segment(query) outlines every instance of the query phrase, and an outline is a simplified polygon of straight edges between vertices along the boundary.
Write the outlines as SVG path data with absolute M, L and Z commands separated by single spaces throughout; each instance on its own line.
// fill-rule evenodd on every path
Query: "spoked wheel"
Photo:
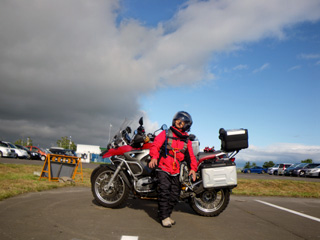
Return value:
M 228 204 L 230 199 L 230 193 L 229 189 L 218 189 L 214 190 L 207 190 L 196 196 L 192 198 L 191 199 L 190 204 L 193 210 L 200 215 L 204 216 L 211 217 L 217 216 L 224 211 Z
M 108 186 L 107 186 L 111 179 L 114 174 L 113 170 L 106 168 L 100 168 L 93 177 L 92 182 L 92 192 L 95 199 L 99 204 L 105 207 L 114 208 L 118 208 L 122 206 L 128 198 L 129 194 L 129 190 L 120 172 L 116 177 L 108 189 Z

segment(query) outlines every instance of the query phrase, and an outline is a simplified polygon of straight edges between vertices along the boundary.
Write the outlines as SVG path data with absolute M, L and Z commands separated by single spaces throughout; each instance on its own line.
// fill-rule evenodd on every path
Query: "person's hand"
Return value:
M 192 175 L 192 178 L 194 182 L 196 179 L 196 172 L 194 170 L 190 170 L 189 175 L 189 176 Z
M 151 159 L 151 161 L 149 163 L 149 168 L 154 168 L 157 164 L 157 159 Z

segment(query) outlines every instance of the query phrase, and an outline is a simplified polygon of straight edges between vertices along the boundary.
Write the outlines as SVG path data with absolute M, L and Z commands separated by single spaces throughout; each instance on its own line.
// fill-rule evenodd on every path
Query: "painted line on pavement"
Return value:
M 138 236 L 127 236 L 123 235 L 121 238 L 121 240 L 138 240 Z
M 256 201 L 266 205 L 268 205 L 272 207 L 277 208 L 281 210 L 285 211 L 301 216 L 315 221 L 320 222 L 320 219 L 315 217 L 304 214 L 296 211 L 292 210 L 282 207 L 266 202 L 259 200 L 254 200 Z

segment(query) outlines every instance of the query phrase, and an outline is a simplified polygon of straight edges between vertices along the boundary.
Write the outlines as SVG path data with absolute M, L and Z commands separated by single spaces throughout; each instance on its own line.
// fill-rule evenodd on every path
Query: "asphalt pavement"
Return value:
M 254 240 L 261 239 L 320 240 L 320 199 L 309 199 L 266 197 L 251 197 L 231 196 L 231 200 L 226 210 L 217 217 L 203 217 L 195 214 L 187 203 L 182 202 L 177 205 L 171 217 L 178 222 L 172 228 L 168 229 L 161 226 L 157 218 L 157 202 L 151 200 L 129 199 L 125 207 L 118 209 L 110 209 L 99 206 L 93 199 L 90 188 L 68 187 L 42 192 L 29 193 L 8 199 L 0 202 L 0 239 L 17 240 L 36 239 L 57 240 L 103 240 L 107 239 L 114 240 L 175 239 L 191 240 L 200 239 L 221 239 L 226 240 L 243 239 Z
M 170 229 L 166 229 L 161 226 L 157 218 L 157 202 L 151 200 L 129 199 L 126 206 L 120 209 L 110 209 L 99 206 L 94 200 L 89 188 L 69 187 L 49 191 L 29 193 L 4 200 L 0 202 L 0 239 L 40 239 L 53 240 L 60 239 L 64 240 L 107 239 L 135 240 L 150 239 L 221 239 L 225 240 L 244 239 L 261 239 L 320 240 L 320 199 L 265 197 L 254 197 L 232 196 L 227 209 L 217 217 L 210 218 L 196 215 L 187 203 L 182 202 L 177 205 L 172 216 L 178 223 Z M 239 174 L 238 178 L 257 178 L 266 179 L 270 178 L 291 179 L 296 179 L 308 181 L 319 181 L 319 179 L 301 178 L 292 178 L 262 174 Z M 0 163 L 32 164 L 41 165 L 45 162 L 31 160 L 9 159 L 1 158 Z M 98 164 L 83 164 L 84 168 L 95 168 Z

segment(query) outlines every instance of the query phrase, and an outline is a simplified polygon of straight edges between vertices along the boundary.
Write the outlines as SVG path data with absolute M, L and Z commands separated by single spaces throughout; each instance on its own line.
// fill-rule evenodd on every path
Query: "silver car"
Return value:
M 273 175 L 283 175 L 286 168 L 290 167 L 290 166 L 294 164 L 291 163 L 279 163 L 281 164 L 276 164 L 275 166 L 268 168 L 268 174 Z
M 282 163 L 284 164 L 280 164 L 278 170 L 278 175 L 284 175 L 284 172 L 285 170 L 293 165 L 292 163 Z
M 0 158 L 3 157 L 15 157 L 16 155 L 15 151 L 8 146 L 9 145 L 4 142 L 0 141 Z
M 274 165 L 273 167 L 269 167 L 268 170 L 268 174 L 272 175 L 274 175 L 272 174 L 277 175 L 279 166 L 279 164 Z
M 316 167 L 311 169 L 307 169 L 306 172 L 306 176 L 311 177 L 320 177 L 320 165 Z
M 18 158 L 28 158 L 28 154 L 26 150 L 18 148 L 18 147 L 13 144 L 9 142 L 3 142 L 5 143 L 12 149 L 15 151 L 15 156 L 13 157 Z

